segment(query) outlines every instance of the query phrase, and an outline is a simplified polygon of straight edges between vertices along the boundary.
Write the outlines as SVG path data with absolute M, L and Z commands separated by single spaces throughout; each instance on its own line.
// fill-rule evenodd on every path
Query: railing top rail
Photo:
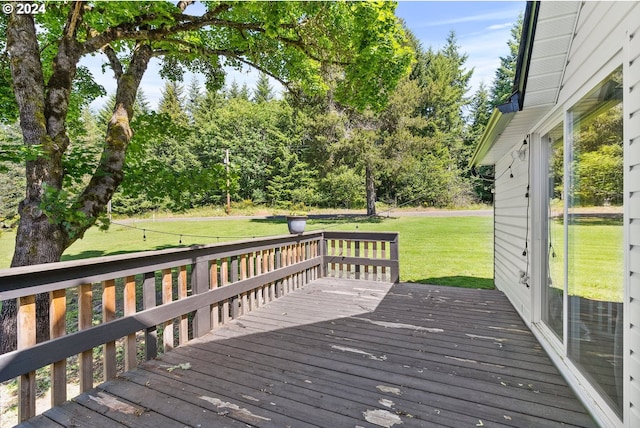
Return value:
M 194 263 L 198 261 L 217 259 L 234 256 L 249 252 L 256 252 L 291 243 L 299 243 L 325 239 L 377 240 L 382 241 L 397 242 L 398 233 L 389 232 L 361 232 L 313 231 L 298 235 L 283 235 L 204 245 L 198 245 L 189 247 L 139 252 L 78 260 L 20 267 L 0 270 L 0 300 L 4 300 L 97 282 L 118 277 L 123 277 Z
M 322 239 L 322 232 L 309 232 L 301 235 L 286 235 L 204 245 L 197 245 L 186 248 L 178 248 L 139 252 L 70 261 L 20 267 L 0 270 L 0 300 L 15 298 L 30 294 L 34 294 L 120 277 L 194 263 L 201 260 L 209 260 L 235 256 L 243 253 L 260 251 L 290 243 L 300 243 Z
M 399 233 L 395 232 L 369 232 L 365 231 L 361 232 L 347 231 L 324 231 L 324 239 L 344 239 L 377 241 L 381 241 L 394 242 L 398 240 Z

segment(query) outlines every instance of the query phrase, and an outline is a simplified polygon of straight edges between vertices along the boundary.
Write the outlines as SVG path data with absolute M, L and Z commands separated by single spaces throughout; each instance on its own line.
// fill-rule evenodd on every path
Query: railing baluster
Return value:
M 156 297 L 155 274 L 154 272 L 148 272 L 144 274 L 143 287 L 143 309 L 150 309 L 156 306 Z M 157 357 L 157 326 L 148 327 L 145 331 L 145 360 L 150 360 Z
M 343 259 L 344 255 L 344 242 L 341 238 L 338 242 L 339 256 L 340 259 Z M 344 272 L 344 265 L 343 263 L 339 263 L 338 267 L 339 271 L 338 274 L 339 278 L 343 278 Z
M 377 241 L 373 241 L 372 244 L 372 258 L 375 259 L 379 259 L 378 254 Z M 379 277 L 380 271 L 380 267 L 376 265 L 373 268 L 373 270 L 374 280 L 379 281 L 380 279 L 380 275 Z
M 17 349 L 26 349 L 36 344 L 36 297 L 34 294 L 18 298 L 17 321 Z M 21 375 L 19 379 L 19 389 L 20 393 L 19 404 L 19 421 L 24 421 L 34 416 L 36 411 L 36 372 L 33 371 L 28 373 Z
M 217 260 L 212 260 L 209 268 L 210 274 L 210 288 L 214 289 L 218 287 L 218 269 Z M 212 329 L 217 329 L 220 324 L 220 306 L 216 303 L 211 306 L 211 325 Z
M 369 244 L 368 240 L 363 242 L 364 252 L 364 257 L 368 259 L 369 257 Z M 369 268 L 369 264 L 364 265 L 364 274 L 365 280 L 369 280 L 370 279 Z
M 381 244 L 381 253 L 380 258 L 385 260 L 387 259 L 386 254 L 386 242 L 382 241 Z M 381 268 L 381 277 L 382 281 L 386 281 L 386 267 L 383 265 Z
M 116 317 L 116 291 L 115 280 L 111 279 L 102 282 L 102 322 L 106 323 L 115 319 Z M 116 378 L 116 344 L 114 340 L 103 345 L 103 375 L 104 381 L 110 380 Z
M 232 284 L 238 281 L 239 272 L 239 268 L 238 264 L 239 262 L 237 256 L 232 256 L 230 263 L 230 283 Z M 232 305 L 231 309 L 232 309 L 231 315 L 233 319 L 237 319 L 240 314 L 240 298 L 238 294 L 232 298 Z
M 333 262 L 331 264 L 331 275 L 329 276 L 335 277 L 337 276 L 336 269 L 336 263 L 334 262 L 336 258 L 336 239 L 331 239 L 331 255 L 334 256 L 330 258 Z
M 83 284 L 78 287 L 78 330 L 83 330 L 92 326 L 92 318 L 93 314 L 92 305 L 92 284 Z M 80 354 L 79 361 L 80 391 L 85 392 L 93 388 L 93 350 L 89 349 Z
M 355 248 L 354 249 L 354 254 L 356 258 L 360 258 L 360 247 L 361 241 L 355 239 L 354 244 Z M 359 280 L 360 278 L 361 269 L 361 265 L 356 263 L 355 268 L 355 279 Z
M 220 269 L 221 275 L 220 273 L 221 279 L 221 286 L 226 286 L 229 282 L 229 267 L 227 258 L 222 258 L 221 263 Z M 230 319 L 230 314 L 229 299 L 223 300 L 222 309 L 222 323 L 225 324 L 229 323 Z
M 53 339 L 66 335 L 66 289 L 61 289 L 50 292 L 50 338 Z M 56 406 L 61 404 L 67 400 L 67 391 L 66 358 L 52 364 L 51 383 L 51 407 Z
M 249 311 L 255 310 L 258 306 L 258 300 L 257 295 L 261 287 L 257 287 L 259 288 L 254 289 L 249 292 Z M 256 257 L 254 253 L 250 253 L 248 256 L 248 267 L 247 278 L 250 278 L 254 276 L 255 268 L 255 257 Z
M 173 287 L 172 269 L 163 269 L 162 274 L 162 304 L 167 304 L 172 301 Z M 174 341 L 173 320 L 169 320 L 163 324 L 163 352 L 167 352 L 174 348 Z
M 178 292 L 178 299 L 183 299 L 188 296 L 187 273 L 187 266 L 178 266 L 178 276 L 177 280 Z M 182 345 L 189 341 L 188 317 L 187 313 L 180 316 L 179 325 L 179 344 Z
M 124 301 L 123 303 L 124 307 L 124 317 L 136 314 L 136 280 L 135 276 L 127 276 L 125 280 L 125 284 L 123 293 Z M 125 370 L 133 370 L 137 365 L 137 347 L 136 334 L 134 333 L 125 337 L 124 346 L 124 356 Z
M 276 266 L 276 248 L 272 248 L 268 250 L 268 255 L 269 259 L 268 264 L 269 264 L 268 271 L 271 272 L 275 270 Z M 270 289 L 270 301 L 276 300 L 277 295 L 277 282 L 272 282 L 269 287 Z

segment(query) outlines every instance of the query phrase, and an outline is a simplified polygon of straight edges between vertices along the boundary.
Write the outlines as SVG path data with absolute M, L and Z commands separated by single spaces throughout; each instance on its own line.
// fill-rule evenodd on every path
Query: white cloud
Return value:
M 490 26 L 485 29 L 489 31 L 500 30 L 506 28 L 510 28 L 514 25 L 513 24 L 512 22 L 506 22 L 508 23 L 499 24 L 495 24 Z
M 490 12 L 464 16 L 447 19 L 442 19 L 435 21 L 430 21 L 414 24 L 413 25 L 414 28 L 420 28 L 442 26 L 446 25 L 450 26 L 454 24 L 461 24 L 475 22 L 500 21 L 511 19 L 519 13 L 520 9 L 519 6 L 515 13 L 513 8 L 507 8 Z

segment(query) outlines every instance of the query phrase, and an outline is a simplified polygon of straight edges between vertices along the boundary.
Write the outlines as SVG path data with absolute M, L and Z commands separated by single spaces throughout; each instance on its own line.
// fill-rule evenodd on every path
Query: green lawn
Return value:
M 569 227 L 569 247 L 570 261 L 568 265 L 569 287 L 568 291 L 570 295 L 579 296 L 592 300 L 618 302 L 623 302 L 623 287 L 624 253 L 622 220 L 601 219 L 594 217 L 587 217 L 576 220 Z M 561 287 L 564 282 L 564 227 L 561 221 L 555 221 L 551 222 L 552 242 L 555 256 L 550 259 L 551 276 L 555 287 Z
M 400 278 L 404 281 L 478 288 L 493 288 L 493 241 L 491 217 L 394 217 L 362 220 L 310 220 L 306 230 L 395 231 L 400 232 Z M 284 220 L 229 219 L 204 221 L 190 220 L 160 221 L 142 221 L 128 224 L 134 228 L 113 224 L 106 233 L 93 228 L 87 232 L 84 238 L 73 245 L 64 253 L 63 260 L 67 260 L 199 244 L 213 243 L 255 237 L 286 234 L 287 228 Z M 0 237 L 0 269 L 9 266 L 16 234 L 5 231 Z

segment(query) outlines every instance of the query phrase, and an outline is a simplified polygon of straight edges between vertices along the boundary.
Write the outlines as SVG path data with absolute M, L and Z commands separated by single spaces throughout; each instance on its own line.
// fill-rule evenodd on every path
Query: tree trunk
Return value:
M 13 83 L 20 116 L 20 123 L 25 145 L 41 147 L 43 154 L 26 163 L 26 192 L 19 208 L 20 220 L 16 237 L 16 245 L 11 267 L 34 265 L 59 261 L 65 249 L 82 236 L 96 221 L 122 180 L 125 155 L 132 136 L 130 125 L 137 90 L 152 54 L 150 47 L 144 44 L 137 45 L 125 73 L 120 64 L 113 64 L 118 83 L 114 113 L 107 129 L 103 154 L 95 173 L 87 186 L 70 205 L 55 198 L 56 193 L 63 189 L 63 173 L 62 159 L 69 142 L 66 127 L 71 90 L 81 52 L 80 46 L 75 40 L 74 28 L 81 17 L 82 8 L 78 6 L 70 12 L 64 35 L 60 41 L 49 81 L 45 84 L 33 16 L 12 14 L 7 27 L 7 50 L 10 56 Z M 15 300 L 3 302 L 0 318 L 0 354 L 16 349 L 17 335 L 16 324 L 17 304 Z M 37 342 L 45 340 L 49 338 L 49 295 L 37 295 Z
M 371 167 L 367 166 L 365 175 L 366 187 L 366 193 L 367 215 L 370 216 L 376 216 L 376 208 L 375 204 L 376 200 L 376 196 L 375 179 L 373 171 Z
M 71 82 L 75 73 L 75 61 L 68 57 L 73 46 L 64 43 L 56 58 L 61 62 L 54 65 L 53 76 L 61 74 L 60 66 L 71 61 L 74 65 L 66 79 L 56 79 L 46 94 L 35 25 L 32 16 L 12 14 L 7 27 L 7 50 L 10 56 L 10 63 L 24 144 L 28 146 L 40 146 L 44 154 L 26 163 L 26 174 L 27 182 L 25 196 L 19 207 L 20 220 L 16 237 L 16 245 L 11 267 L 40 264 L 59 261 L 68 241 L 66 232 L 62 224 L 55 224 L 43 211 L 41 206 L 46 189 L 60 189 L 62 181 L 62 153 L 66 147 L 66 132 L 62 118 L 66 117 Z M 2 334 L 0 341 L 0 354 L 16 348 L 16 325 L 17 301 L 3 301 L 0 319 Z M 47 340 L 49 334 L 48 322 L 49 298 L 47 294 L 37 295 L 37 341 Z M 55 108 L 48 108 L 47 96 L 55 98 Z

